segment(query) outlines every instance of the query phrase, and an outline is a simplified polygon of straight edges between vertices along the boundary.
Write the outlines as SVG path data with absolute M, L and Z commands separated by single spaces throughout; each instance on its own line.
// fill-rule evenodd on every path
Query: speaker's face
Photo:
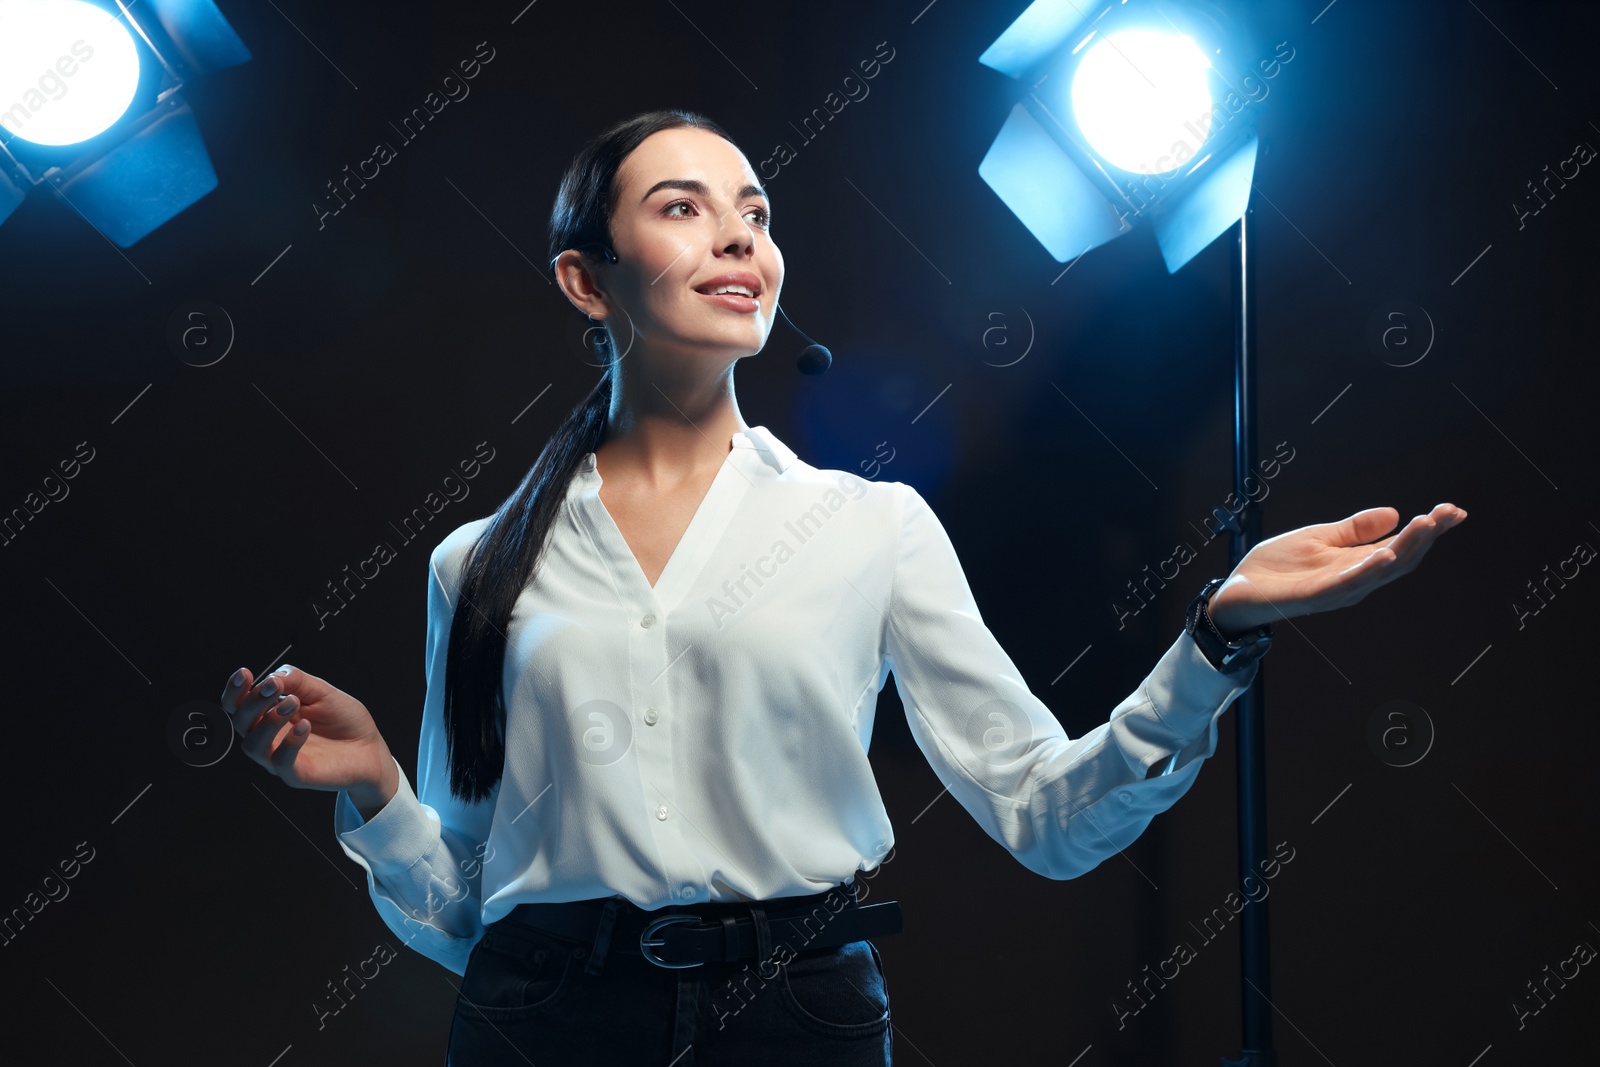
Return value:
M 783 278 L 783 258 L 770 230 L 771 210 L 749 161 L 732 143 L 708 131 L 684 126 L 651 134 L 623 161 L 617 176 L 617 201 L 611 223 L 612 242 L 620 262 L 599 267 L 599 284 L 612 302 L 610 327 L 621 351 L 633 337 L 635 346 L 629 358 L 664 356 L 730 361 L 762 350 L 770 332 Z

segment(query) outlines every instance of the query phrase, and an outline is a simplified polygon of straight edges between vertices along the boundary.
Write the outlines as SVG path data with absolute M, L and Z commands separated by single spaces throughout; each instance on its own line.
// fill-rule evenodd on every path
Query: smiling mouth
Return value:
M 718 291 L 714 288 L 709 292 L 695 290 L 701 295 L 723 310 L 745 317 L 754 316 L 761 312 L 762 306 L 759 300 L 736 291 Z
M 729 295 L 738 296 L 754 300 L 759 294 L 759 290 L 753 290 L 747 286 L 735 285 L 700 286 L 694 290 L 703 295 L 713 296 L 718 295 Z
M 752 270 L 744 269 L 723 271 L 694 286 L 694 290 L 702 295 L 735 297 L 745 300 L 758 300 L 765 288 L 761 276 Z

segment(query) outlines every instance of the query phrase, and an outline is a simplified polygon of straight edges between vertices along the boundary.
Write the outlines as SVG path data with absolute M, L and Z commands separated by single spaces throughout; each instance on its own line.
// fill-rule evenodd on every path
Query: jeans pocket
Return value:
M 886 983 L 876 948 L 864 939 L 836 947 L 800 955 L 790 960 L 783 968 L 780 997 L 792 1016 L 807 1030 L 826 1036 L 846 1038 L 881 1035 L 891 1021 Z
M 514 933 L 489 930 L 472 949 L 457 1000 L 457 1014 L 468 1019 L 482 1019 L 491 1022 L 509 1022 L 534 1017 L 549 1010 L 564 999 L 575 982 L 582 960 L 575 960 L 571 947 L 557 940 L 521 930 Z

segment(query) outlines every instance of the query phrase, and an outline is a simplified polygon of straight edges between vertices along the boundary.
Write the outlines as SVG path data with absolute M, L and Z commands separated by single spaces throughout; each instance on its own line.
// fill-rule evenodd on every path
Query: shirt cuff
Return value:
M 386 805 L 369 820 L 364 820 L 346 790 L 339 790 L 336 801 L 335 828 L 341 847 L 360 856 L 375 869 L 407 869 L 432 850 L 440 835 L 438 816 L 420 803 L 404 770 L 395 759 L 398 776 L 398 789 Z
M 1228 704 L 1251 685 L 1259 666 L 1259 659 L 1237 674 L 1226 674 L 1213 667 L 1190 634 L 1183 632 L 1161 658 L 1145 682 L 1145 691 L 1157 715 L 1168 728 L 1181 737 L 1193 739 L 1203 734 L 1220 709 Z

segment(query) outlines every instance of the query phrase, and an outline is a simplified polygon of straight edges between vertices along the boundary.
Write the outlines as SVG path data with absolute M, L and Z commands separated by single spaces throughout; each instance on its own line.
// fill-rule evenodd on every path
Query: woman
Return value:
M 495 513 L 449 533 L 430 558 L 426 695 L 415 793 L 364 704 L 318 677 L 285 665 L 259 684 L 241 667 L 222 696 L 250 757 L 294 787 L 335 790 L 339 844 L 364 869 L 377 911 L 405 943 L 463 976 L 449 1043 L 450 1064 L 888 1064 L 891 1038 L 886 982 L 871 936 L 899 929 L 892 905 L 861 906 L 858 874 L 871 877 L 892 850 L 893 835 L 866 758 L 878 691 L 892 668 L 914 738 L 954 797 L 1019 861 L 1049 878 L 1073 878 L 1124 846 L 1187 790 L 1216 743 L 1216 718 L 1250 683 L 1273 620 L 1348 605 L 1416 566 L 1435 538 L 1467 514 L 1445 503 L 1380 541 L 1399 516 L 1387 507 L 1280 535 L 1256 546 L 1221 587 L 1209 582 L 1191 606 L 1190 625 L 1104 725 L 1070 740 L 984 626 L 946 532 L 915 489 L 808 466 L 764 426 L 747 426 L 734 399 L 733 364 L 766 344 L 784 275 L 768 202 L 747 159 L 715 124 L 691 112 L 650 112 L 614 126 L 581 152 L 564 177 L 552 216 L 550 249 L 561 292 L 592 321 L 609 357 L 604 378 L 555 431 L 519 488 Z

